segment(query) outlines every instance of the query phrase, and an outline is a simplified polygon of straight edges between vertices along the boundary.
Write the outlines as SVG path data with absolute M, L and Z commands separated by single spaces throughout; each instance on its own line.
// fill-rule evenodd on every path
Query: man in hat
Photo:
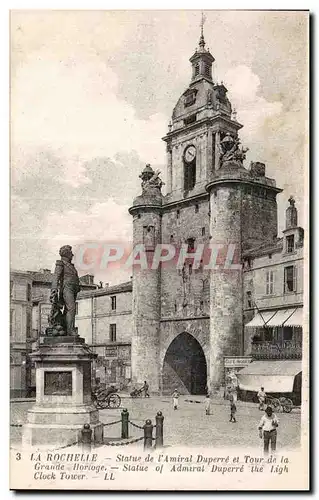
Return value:
M 260 387 L 262 388 L 258 391 L 257 396 L 259 403 L 259 410 L 263 410 L 265 409 L 266 395 L 265 390 L 264 392 L 264 387 Z
M 264 438 L 264 454 L 268 456 L 269 450 L 269 443 L 271 446 L 271 451 L 274 452 L 276 451 L 277 429 L 279 423 L 278 419 L 274 413 L 271 406 L 267 406 L 265 413 L 262 417 L 258 427 L 260 439 Z
M 54 275 L 51 291 L 51 299 L 52 303 L 58 296 L 58 302 L 64 306 L 63 315 L 65 319 L 66 331 L 67 335 L 76 335 L 75 326 L 76 298 L 77 294 L 80 290 L 80 285 L 78 273 L 74 266 L 71 262 L 73 257 L 72 246 L 66 245 L 60 248 L 59 253 L 62 259 L 56 261 L 56 265 Z

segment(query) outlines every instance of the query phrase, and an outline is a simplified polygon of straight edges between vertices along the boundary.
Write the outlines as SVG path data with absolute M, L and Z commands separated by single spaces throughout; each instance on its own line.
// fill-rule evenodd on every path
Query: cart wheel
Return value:
M 286 403 L 286 398 L 284 397 L 280 397 L 279 400 L 282 405 Z
M 109 403 L 108 398 L 103 399 L 102 401 L 102 399 L 98 401 L 99 408 L 104 409 L 108 408 L 109 407 Z
M 292 411 L 293 407 L 293 402 L 288 398 L 286 398 L 286 400 L 284 404 L 283 405 L 283 411 L 286 413 L 290 413 Z
M 108 404 L 110 408 L 117 408 L 119 407 L 121 403 L 121 399 L 118 394 L 112 394 L 108 399 Z
M 274 410 L 279 411 L 280 411 L 281 407 L 281 404 L 279 399 L 275 398 L 271 401 L 271 406 L 272 406 Z

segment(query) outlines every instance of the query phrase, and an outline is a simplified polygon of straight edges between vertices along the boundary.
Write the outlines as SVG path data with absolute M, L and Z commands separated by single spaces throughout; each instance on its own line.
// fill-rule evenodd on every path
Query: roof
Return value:
M 112 295 L 118 293 L 128 292 L 132 291 L 132 281 L 128 281 L 130 282 L 125 282 L 120 284 L 106 287 L 105 288 L 87 291 L 82 291 L 78 294 L 77 299 L 82 299 L 91 297 L 95 297 L 107 295 Z
M 45 269 L 41 271 L 21 271 L 12 269 L 10 272 L 12 274 L 17 274 L 25 278 L 29 277 L 33 283 L 40 283 L 50 285 L 52 284 L 54 274 L 49 270 Z M 82 281 L 83 276 L 79 276 L 81 288 L 92 289 L 96 289 L 97 285 L 93 283 L 89 284 Z
M 281 252 L 283 248 L 283 238 L 278 238 L 274 241 L 269 241 L 257 246 L 248 249 L 243 252 L 243 257 L 258 256 L 270 253 Z

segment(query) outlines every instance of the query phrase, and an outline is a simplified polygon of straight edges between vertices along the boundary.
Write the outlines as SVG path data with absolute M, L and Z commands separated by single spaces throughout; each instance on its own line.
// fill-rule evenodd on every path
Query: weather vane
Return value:
M 199 46 L 203 51 L 205 47 L 205 42 L 203 33 L 203 29 L 206 18 L 202 10 L 201 16 L 201 20 L 200 24 L 201 30 L 201 34 L 199 44 Z
M 205 17 L 203 10 L 201 13 L 201 20 L 200 24 L 201 30 L 201 36 L 203 36 L 203 32 L 204 24 L 206 20 L 206 15 Z

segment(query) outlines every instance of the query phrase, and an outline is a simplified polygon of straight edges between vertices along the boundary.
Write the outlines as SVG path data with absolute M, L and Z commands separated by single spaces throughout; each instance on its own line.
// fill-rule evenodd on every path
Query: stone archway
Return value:
M 193 394 L 195 395 L 206 394 L 207 374 L 207 366 L 205 356 L 202 348 L 198 341 L 189 333 L 185 332 L 180 334 L 172 341 L 167 350 L 164 358 L 162 374 L 162 388 L 164 394 L 171 394 L 176 389 L 182 394 Z

